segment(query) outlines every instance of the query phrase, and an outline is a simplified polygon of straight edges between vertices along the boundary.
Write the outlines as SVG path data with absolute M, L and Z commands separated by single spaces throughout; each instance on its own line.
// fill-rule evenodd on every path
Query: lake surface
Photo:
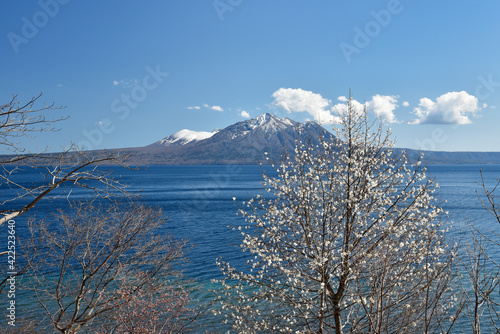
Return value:
M 193 247 L 186 254 L 190 261 L 184 268 L 187 275 L 208 284 L 211 279 L 220 278 L 221 274 L 215 263 L 217 257 L 221 256 L 232 264 L 238 266 L 244 265 L 246 257 L 239 249 L 239 233 L 228 228 L 229 224 L 235 227 L 244 223 L 241 217 L 236 215 L 239 203 L 262 191 L 262 166 L 243 166 L 225 165 L 223 166 L 155 166 L 139 170 L 129 170 L 112 167 L 116 175 L 121 175 L 121 182 L 130 185 L 129 191 L 140 192 L 142 203 L 160 208 L 169 220 L 164 232 L 181 239 L 188 239 Z M 445 211 L 449 211 L 449 221 L 454 221 L 450 234 L 456 241 L 467 236 L 467 220 L 484 230 L 500 231 L 500 226 L 482 207 L 476 193 L 482 191 L 480 185 L 475 183 L 481 180 L 480 169 L 482 169 L 487 183 L 490 188 L 495 184 L 495 178 L 500 178 L 500 165 L 430 165 L 429 169 L 431 176 L 435 178 L 440 186 L 438 195 Z M 64 208 L 66 200 L 62 198 L 51 201 L 42 201 L 32 212 L 38 219 L 48 215 L 59 207 Z M 28 234 L 24 225 L 28 215 L 16 218 L 16 233 L 21 239 Z M 27 182 L 40 175 L 38 171 L 26 170 L 19 175 L 19 179 Z M 0 232 L 0 249 L 3 249 L 7 239 L 3 228 Z M 11 191 L 3 189 L 0 198 L 6 198 L 12 195 Z M 266 173 L 273 174 L 269 166 L 264 166 Z M 75 192 L 77 198 L 81 193 Z M 231 199 L 237 197 L 236 202 Z
M 169 219 L 168 231 L 179 238 L 188 238 L 195 247 L 187 253 L 191 260 L 185 272 L 202 280 L 221 277 L 219 271 L 215 264 L 215 259 L 220 256 L 226 259 L 231 259 L 233 263 L 237 263 L 245 258 L 236 244 L 239 244 L 239 233 L 229 229 L 227 225 L 236 226 L 244 223 L 241 217 L 236 215 L 239 203 L 262 191 L 262 168 L 258 166 L 154 166 L 142 171 L 126 171 L 123 179 L 124 183 L 134 184 L 131 190 L 138 191 L 142 190 L 142 201 L 146 204 L 160 207 Z M 458 239 L 467 234 L 467 220 L 484 230 L 490 229 L 500 231 L 498 224 L 482 207 L 476 191 L 481 192 L 481 187 L 477 184 L 481 179 L 480 169 L 482 169 L 487 184 L 491 187 L 495 184 L 495 178 L 500 178 L 500 165 L 434 165 L 429 167 L 430 175 L 436 179 L 440 186 L 437 196 L 442 200 L 443 209 L 449 212 L 449 220 L 452 224 L 451 237 Z M 272 174 L 272 169 L 268 165 L 265 169 L 267 174 Z M 236 202 L 232 200 L 233 196 L 237 198 Z
M 193 247 L 187 254 L 191 262 L 186 267 L 186 274 L 204 280 L 220 277 L 219 270 L 215 264 L 215 259 L 220 256 L 237 262 L 243 260 L 244 256 L 236 246 L 239 242 L 239 233 L 231 230 L 228 226 L 237 226 L 244 223 L 241 217 L 236 215 L 239 203 L 262 191 L 262 172 L 272 175 L 273 171 L 269 166 L 237 165 L 205 166 L 153 166 L 137 170 L 110 167 L 123 183 L 130 185 L 128 190 L 142 194 L 140 200 L 144 204 L 160 208 L 169 220 L 165 231 L 181 239 L 188 239 Z M 487 183 L 491 188 L 495 183 L 495 178 L 500 178 L 500 165 L 429 165 L 430 176 L 435 178 L 440 186 L 437 196 L 441 199 L 444 210 L 449 212 L 449 221 L 453 222 L 451 236 L 459 238 L 467 233 L 467 220 L 483 229 L 490 229 L 500 231 L 500 227 L 482 207 L 475 191 L 482 192 L 481 187 L 477 184 L 481 179 L 480 169 L 482 169 Z M 58 208 L 64 208 L 67 203 L 64 198 L 50 201 L 41 201 L 30 213 L 40 218 L 48 215 Z M 27 184 L 40 177 L 40 171 L 27 170 L 16 176 Z M 18 236 L 22 238 L 25 231 L 23 223 L 27 219 L 28 215 L 16 218 Z M 1 198 L 9 198 L 11 191 L 5 190 L 0 193 Z M 77 190 L 72 198 L 81 197 L 84 192 Z M 236 202 L 231 199 L 237 197 Z
M 262 173 L 264 167 L 265 172 L 272 175 L 274 171 L 268 166 L 228 165 L 216 166 L 153 166 L 138 170 L 134 170 L 112 167 L 116 176 L 129 186 L 129 190 L 141 194 L 140 203 L 160 208 L 169 220 L 165 231 L 181 239 L 189 239 L 194 248 L 187 253 L 191 261 L 186 269 L 187 273 L 201 279 L 220 278 L 218 269 L 215 265 L 215 259 L 220 256 L 229 259 L 241 259 L 242 255 L 239 249 L 230 245 L 239 244 L 238 233 L 231 230 L 228 226 L 237 226 L 245 222 L 237 215 L 238 203 L 262 191 Z M 437 196 L 441 199 L 444 210 L 449 212 L 449 221 L 453 221 L 452 236 L 459 236 L 466 232 L 466 220 L 484 229 L 500 230 L 497 222 L 483 209 L 476 193 L 482 191 L 477 182 L 481 181 L 480 169 L 482 169 L 487 183 L 491 188 L 495 183 L 495 178 L 500 178 L 500 165 L 429 165 L 430 176 L 435 178 L 440 186 Z M 41 202 L 29 213 L 41 218 L 47 216 L 58 208 L 64 208 L 67 202 L 64 198 Z M 40 171 L 27 170 L 16 176 L 27 184 L 40 179 Z M 28 215 L 16 218 L 19 238 L 25 233 L 23 224 Z M 0 198 L 7 198 L 12 195 L 12 191 L 3 189 L 0 194 Z M 83 192 L 76 191 L 72 199 L 82 196 Z M 231 199 L 237 197 L 236 202 Z

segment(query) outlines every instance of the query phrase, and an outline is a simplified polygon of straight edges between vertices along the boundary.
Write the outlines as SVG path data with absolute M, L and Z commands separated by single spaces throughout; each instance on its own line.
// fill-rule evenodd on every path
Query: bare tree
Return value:
M 469 231 L 468 238 L 459 257 L 460 261 L 459 271 L 461 275 L 461 290 L 464 307 L 462 312 L 469 321 L 473 334 L 480 334 L 483 329 L 489 332 L 496 333 L 500 332 L 500 295 L 499 291 L 500 283 L 500 264 L 498 256 L 500 248 L 500 234 L 494 230 L 487 230 L 468 222 Z M 500 179 L 490 190 L 486 184 L 482 170 L 481 171 L 481 192 L 475 191 L 483 207 L 500 225 L 500 207 L 495 192 L 500 184 Z
M 125 284 L 118 291 L 123 302 L 120 306 L 116 308 L 102 321 L 101 329 L 97 333 L 142 333 L 146 334 L 177 333 L 181 333 L 198 318 L 198 314 L 199 310 L 190 307 L 191 299 L 189 291 L 180 287 L 168 286 L 157 286 L 157 284 L 153 284 L 143 291 L 135 291 Z
M 127 158 L 113 153 L 99 152 L 83 152 L 77 147 L 73 145 L 58 153 L 37 152 L 29 152 L 22 145 L 23 139 L 31 140 L 37 132 L 57 131 L 56 124 L 66 119 L 65 117 L 49 117 L 52 112 L 65 108 L 55 106 L 54 103 L 38 106 L 41 94 L 23 103 L 14 95 L 10 102 L 0 107 L 0 148 L 7 150 L 10 154 L 0 156 L 0 184 L 3 196 L 0 200 L 0 226 L 11 220 L 24 214 L 32 209 L 43 199 L 53 199 L 58 197 L 69 198 L 75 188 L 83 188 L 88 191 L 90 198 L 106 198 L 111 199 L 123 196 L 130 196 L 125 187 L 118 179 L 113 178 L 112 172 L 108 169 L 103 168 L 98 165 L 118 165 L 126 167 L 123 161 Z M 5 274 L 7 269 L 3 266 L 0 270 L 0 293 L 4 287 L 8 278 Z M 27 270 L 26 266 L 16 268 L 17 275 L 21 275 Z M 23 172 L 27 170 L 31 171 L 29 180 Z M 9 252 L 0 252 L 1 256 Z
M 22 104 L 15 95 L 10 102 L 0 107 L 0 147 L 12 153 L 0 157 L 0 183 L 5 193 L 0 202 L 0 226 L 30 211 L 43 199 L 68 198 L 68 208 L 49 218 L 30 219 L 31 240 L 22 240 L 24 265 L 15 269 L 27 288 L 32 289 L 41 308 L 35 321 L 28 319 L 23 320 L 21 331 L 43 332 L 51 328 L 63 333 L 75 333 L 89 329 L 114 333 L 131 329 L 156 333 L 177 332 L 196 319 L 195 310 L 188 307 L 190 291 L 180 287 L 185 281 L 175 274 L 172 266 L 182 259 L 186 243 L 158 233 L 164 222 L 160 211 L 136 205 L 126 206 L 118 202 L 122 196 L 131 197 L 121 182 L 113 177 L 112 171 L 102 165 L 116 165 L 127 167 L 123 162 L 127 157 L 104 151 L 84 152 L 74 145 L 64 148 L 60 153 L 30 152 L 23 147 L 24 140 L 31 139 L 36 132 L 57 131 L 56 125 L 65 117 L 50 118 L 50 114 L 62 108 L 49 103 L 38 107 L 41 94 Z M 155 309 L 147 308 L 138 318 L 131 308 L 148 302 L 158 305 Z M 75 206 L 72 194 L 77 187 L 88 203 Z M 91 206 L 95 199 L 110 199 L 114 204 L 104 207 Z M 2 277 L 0 288 L 4 287 L 9 277 Z M 29 171 L 30 179 L 26 178 L 25 170 Z
M 451 312 L 454 303 L 451 291 L 453 250 L 447 246 L 444 237 L 446 227 L 439 221 L 442 211 L 433 195 L 437 185 L 426 176 L 426 169 L 420 165 L 420 161 L 413 165 L 408 164 L 405 154 L 392 151 L 393 143 L 381 125 L 369 121 L 366 109 L 356 110 L 350 97 L 345 109 L 337 112 L 338 126 L 335 141 L 323 139 L 319 144 L 297 143 L 294 158 L 287 157 L 276 168 L 277 177 L 264 175 L 264 186 L 272 197 L 258 196 L 250 199 L 239 212 L 249 224 L 241 227 L 243 237 L 241 249 L 251 254 L 247 269 L 237 269 L 219 258 L 218 263 L 226 277 L 222 282 L 226 294 L 221 298 L 222 310 L 235 329 L 247 333 L 272 332 L 333 333 L 429 333 L 449 331 L 456 315 Z
M 41 152 L 29 153 L 16 141 L 23 137 L 31 138 L 32 132 L 57 131 L 53 124 L 65 119 L 63 118 L 48 119 L 45 114 L 55 109 L 62 109 L 51 104 L 39 108 L 35 107 L 41 96 L 41 94 L 22 104 L 16 96 L 7 104 L 0 108 L 0 147 L 10 150 L 12 154 L 0 157 L 0 184 L 6 189 L 10 189 L 13 194 L 12 197 L 0 201 L 0 207 L 0 226 L 9 220 L 24 214 L 35 206 L 41 199 L 50 197 L 69 196 L 75 187 L 81 187 L 89 189 L 98 197 L 110 198 L 111 195 L 124 194 L 124 185 L 111 177 L 110 172 L 97 167 L 101 164 L 114 164 L 125 166 L 123 162 L 125 158 L 113 153 L 100 152 L 96 153 L 82 151 L 77 147 L 72 145 L 61 152 L 52 154 Z M 28 182 L 17 179 L 16 174 L 26 168 L 33 168 L 40 171 L 38 178 Z M 70 186 L 63 188 L 62 186 L 66 184 Z
M 49 326 L 63 333 L 77 333 L 107 319 L 108 328 L 113 326 L 110 316 L 115 311 L 123 312 L 134 303 L 138 303 L 138 297 L 149 296 L 158 292 L 163 297 L 180 283 L 179 277 L 175 276 L 174 265 L 182 260 L 186 242 L 176 240 L 165 234 L 160 234 L 158 229 L 165 223 L 160 210 L 138 206 L 123 207 L 115 204 L 104 207 L 97 207 L 86 205 L 79 205 L 72 211 L 61 211 L 52 221 L 44 220 L 30 222 L 31 239 L 24 244 L 22 252 L 32 259 L 30 267 L 24 278 L 24 289 L 31 289 L 50 322 Z M 181 310 L 185 306 L 186 294 L 171 295 L 172 300 L 182 301 Z M 155 319 L 141 319 L 146 322 Z M 123 326 L 123 322 L 114 326 Z

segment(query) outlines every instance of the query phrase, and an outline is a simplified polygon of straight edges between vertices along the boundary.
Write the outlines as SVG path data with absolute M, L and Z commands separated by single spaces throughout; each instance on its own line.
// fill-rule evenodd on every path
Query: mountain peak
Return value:
M 169 146 L 174 145 L 172 146 L 184 145 L 192 142 L 196 142 L 202 140 L 212 137 L 212 136 L 219 131 L 210 132 L 198 131 L 194 131 L 186 129 L 177 132 L 159 141 L 158 143 L 165 146 Z
M 239 123 L 247 123 L 250 128 L 253 129 L 260 127 L 264 127 L 267 130 L 275 130 L 273 131 L 281 130 L 287 127 L 296 125 L 298 123 L 293 121 L 288 118 L 281 118 L 277 116 L 270 113 L 266 113 L 246 121 Z
M 270 113 L 267 113 L 260 115 L 254 118 L 262 122 L 268 121 L 272 119 L 278 119 L 280 118 Z

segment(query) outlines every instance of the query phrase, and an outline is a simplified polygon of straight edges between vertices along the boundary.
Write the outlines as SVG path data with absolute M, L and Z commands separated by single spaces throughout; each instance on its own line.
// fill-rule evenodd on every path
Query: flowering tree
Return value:
M 245 333 L 270 332 L 334 333 L 420 333 L 443 332 L 453 324 L 451 284 L 451 252 L 444 240 L 445 229 L 438 219 L 442 211 L 433 195 L 437 185 L 426 176 L 426 170 L 418 161 L 413 166 L 408 163 L 405 153 L 392 151 L 393 143 L 382 126 L 369 121 L 366 110 L 356 110 L 350 97 L 345 109 L 337 111 L 338 123 L 335 140 L 323 138 L 319 144 L 299 142 L 296 146 L 294 158 L 287 157 L 275 168 L 277 177 L 264 175 L 264 185 L 271 197 L 257 196 L 244 203 L 240 212 L 249 224 L 241 228 L 243 237 L 241 248 L 252 255 L 246 270 L 238 269 L 219 259 L 218 264 L 226 278 L 221 282 L 225 288 L 225 296 L 221 297 L 222 311 L 235 329 Z

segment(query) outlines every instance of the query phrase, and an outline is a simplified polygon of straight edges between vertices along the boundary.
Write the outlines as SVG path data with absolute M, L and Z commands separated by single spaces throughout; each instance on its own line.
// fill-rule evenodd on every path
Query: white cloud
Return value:
M 204 105 L 203 103 L 203 107 L 209 109 L 218 111 L 222 112 L 223 110 L 223 108 L 217 105 L 211 106 L 205 103 Z
M 481 108 L 478 104 L 478 100 L 475 96 L 471 95 L 464 91 L 459 92 L 449 92 L 438 97 L 435 102 L 428 98 L 421 98 L 419 102 L 419 107 L 414 109 L 414 112 L 417 117 L 417 119 L 410 123 L 414 124 L 470 124 L 471 122 L 469 116 L 475 116 L 476 114 Z
M 398 107 L 397 102 L 397 96 L 385 96 L 377 94 L 378 95 L 373 96 L 371 101 L 367 101 L 367 109 L 373 112 L 379 118 L 389 123 L 396 123 L 397 121 L 394 112 L 394 110 Z
M 407 107 L 410 105 L 408 101 L 404 101 L 402 104 L 402 106 Z
M 59 87 L 63 87 L 63 84 L 60 83 L 56 86 Z
M 118 80 L 120 81 L 114 80 L 113 82 L 113 86 L 120 86 L 124 88 L 131 88 L 136 86 L 139 85 L 139 80 L 137 79 L 126 79 L 124 80 Z
M 187 109 L 196 109 L 196 110 L 200 109 L 200 106 L 188 106 Z
M 111 121 L 108 119 L 103 119 L 101 120 L 100 120 L 94 123 L 94 125 L 99 126 L 107 126 L 111 124 Z
M 323 124 L 330 124 L 338 122 L 338 118 L 334 115 L 335 113 L 342 114 L 346 112 L 348 99 L 345 95 L 337 98 L 340 103 L 335 104 L 329 111 L 327 108 L 331 102 L 318 94 L 300 89 L 281 88 L 272 94 L 275 99 L 272 104 L 276 107 L 288 111 L 289 113 L 296 112 L 307 112 L 315 118 L 313 119 Z M 369 101 L 363 104 L 354 99 L 352 100 L 352 104 L 355 110 L 361 113 L 366 105 L 368 111 L 372 112 L 378 117 L 389 123 L 393 123 L 398 122 L 393 111 L 398 107 L 397 102 L 398 96 L 390 96 L 377 94 Z
M 301 89 L 284 88 L 280 88 L 271 95 L 275 98 L 272 105 L 280 109 L 285 110 L 290 113 L 297 112 L 306 112 L 313 116 L 314 120 L 322 124 L 331 124 L 335 122 L 335 118 L 327 108 L 330 104 L 330 100 L 324 98 L 319 94 Z
M 241 111 L 240 116 L 244 118 L 250 118 L 250 116 L 248 112 L 246 111 Z

